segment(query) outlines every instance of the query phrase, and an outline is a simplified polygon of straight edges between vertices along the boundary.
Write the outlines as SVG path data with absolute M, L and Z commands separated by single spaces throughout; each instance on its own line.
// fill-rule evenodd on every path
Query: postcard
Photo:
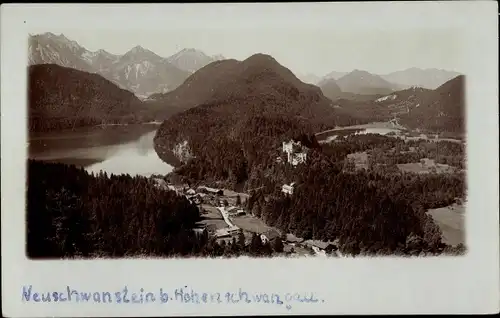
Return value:
M 496 2 L 445 2 L 178 4 L 57 4 L 1 5 L 2 135 L 2 308 L 8 317 L 158 316 L 344 314 L 494 313 L 499 311 L 498 118 L 498 19 Z

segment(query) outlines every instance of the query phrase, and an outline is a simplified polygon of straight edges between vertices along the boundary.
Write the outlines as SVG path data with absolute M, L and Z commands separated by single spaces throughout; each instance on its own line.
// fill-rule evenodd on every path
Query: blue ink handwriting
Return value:
M 42 292 L 34 290 L 33 285 L 22 287 L 21 297 L 23 302 L 50 303 L 66 302 L 85 303 L 108 304 L 141 304 L 156 303 L 167 304 L 173 302 L 185 304 L 221 304 L 225 305 L 244 304 L 266 304 L 278 306 L 283 306 L 288 310 L 292 309 L 292 303 L 304 303 L 309 304 L 324 303 L 325 301 L 317 298 L 313 292 L 272 293 L 262 292 L 252 292 L 246 291 L 241 288 L 233 292 L 228 291 L 224 292 L 202 292 L 186 286 L 168 291 L 163 288 L 159 288 L 158 292 L 145 291 L 144 288 L 140 288 L 138 292 L 131 292 L 126 285 L 121 290 L 113 291 L 81 291 L 74 289 L 69 286 L 59 291 L 48 291 Z

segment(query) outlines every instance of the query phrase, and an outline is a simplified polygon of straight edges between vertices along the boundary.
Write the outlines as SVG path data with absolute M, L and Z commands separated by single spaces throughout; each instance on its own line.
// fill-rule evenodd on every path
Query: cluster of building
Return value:
M 167 190 L 175 191 L 177 194 L 186 196 L 190 201 L 196 204 L 200 204 L 204 202 L 218 207 L 228 226 L 227 228 L 217 229 L 214 234 L 218 239 L 225 240 L 231 240 L 239 234 L 242 229 L 232 224 L 228 217 L 233 217 L 246 215 L 246 211 L 242 207 L 230 206 L 225 206 L 224 201 L 220 199 L 224 192 L 220 189 L 201 186 L 194 189 L 186 185 L 182 186 L 176 186 L 169 184 L 163 179 L 155 176 L 153 179 L 157 187 Z M 341 256 L 338 247 L 338 241 L 330 241 L 326 242 L 317 240 L 306 240 L 297 237 L 292 234 L 287 234 L 284 239 L 276 229 L 271 229 L 258 234 L 263 244 L 267 243 L 272 244 L 277 240 L 281 240 L 285 247 L 285 253 L 293 254 L 293 247 L 312 249 L 316 255 L 325 255 L 329 254 Z M 290 184 L 284 184 L 282 190 L 285 194 L 292 195 L 294 190 L 295 181 Z M 205 227 L 193 229 L 196 233 L 201 234 Z M 301 143 L 293 143 L 296 145 Z
M 163 179 L 159 177 L 153 177 L 154 182 L 156 187 L 166 190 L 174 191 L 179 195 L 184 195 L 191 202 L 195 204 L 200 204 L 204 202 L 209 202 L 215 205 L 221 204 L 218 199 L 218 197 L 223 196 L 224 193 L 222 189 L 213 188 L 209 187 L 201 186 L 195 189 L 192 188 L 187 185 L 180 186 L 176 186 L 169 184 Z

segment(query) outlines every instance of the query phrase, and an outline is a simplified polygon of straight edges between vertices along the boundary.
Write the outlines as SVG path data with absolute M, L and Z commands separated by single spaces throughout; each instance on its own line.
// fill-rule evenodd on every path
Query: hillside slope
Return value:
M 418 128 L 435 132 L 444 132 L 465 133 L 465 76 L 461 75 L 450 80 L 434 90 L 429 92 L 420 98 L 419 105 L 409 109 L 409 112 L 401 117 L 401 123 L 407 125 L 412 128 Z
M 347 114 L 333 108 L 332 102 L 323 95 L 318 87 L 303 83 L 295 77 L 291 71 L 282 66 L 270 56 L 262 54 L 256 54 L 241 62 L 234 60 L 228 60 L 211 63 L 195 73 L 173 92 L 159 96 L 156 101 L 167 106 L 188 109 L 171 117 L 162 124 L 155 138 L 155 149 L 162 160 L 179 165 L 188 163 L 197 170 L 189 169 L 190 178 L 203 179 L 210 178 L 238 183 L 245 180 L 257 165 L 264 165 L 274 159 L 282 142 L 296 136 L 303 134 L 310 135 L 317 131 L 339 125 L 353 124 L 357 121 Z

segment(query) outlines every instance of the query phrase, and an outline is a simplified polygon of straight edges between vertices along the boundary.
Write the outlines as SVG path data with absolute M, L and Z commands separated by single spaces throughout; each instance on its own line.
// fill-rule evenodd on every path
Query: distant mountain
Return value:
M 167 58 L 168 62 L 180 69 L 188 72 L 193 73 L 203 67 L 215 61 L 224 59 L 224 57 L 220 55 L 215 56 L 211 57 L 207 55 L 201 51 L 191 48 L 187 49 L 184 49 L 177 53 Z
M 401 117 L 401 123 L 413 128 L 418 128 L 438 132 L 452 132 L 465 133 L 465 76 L 460 75 L 443 84 L 434 90 L 428 91 L 416 101 L 415 107 L 411 107 L 408 112 Z
M 347 92 L 352 93 L 365 95 L 388 94 L 398 89 L 398 86 L 385 80 L 379 76 L 370 73 L 365 71 L 355 70 L 335 81 L 343 92 Z
M 77 43 L 66 38 L 63 34 L 55 35 L 52 33 L 45 33 L 45 34 L 30 36 L 28 46 L 28 53 L 29 65 L 40 64 L 57 64 L 61 66 L 70 67 L 75 69 L 89 72 L 93 71 L 93 67 L 91 65 L 91 61 L 95 54 L 86 50 Z
M 320 88 L 323 94 L 327 97 L 332 100 L 334 100 L 338 98 L 342 95 L 342 91 L 338 84 L 337 84 L 335 79 L 331 78 L 327 79 L 322 80 L 317 84 Z
M 351 117 L 334 108 L 331 101 L 324 97 L 319 88 L 302 82 L 289 70 L 281 65 L 269 55 L 256 54 L 243 61 L 227 60 L 212 63 L 196 72 L 174 91 L 157 97 L 156 102 L 162 104 L 164 108 L 188 109 L 167 119 L 158 130 L 155 139 L 155 148 L 160 158 L 173 164 L 172 157 L 185 164 L 186 156 L 197 159 L 192 164 L 198 165 L 196 178 L 213 178 L 221 180 L 240 182 L 259 165 L 275 159 L 275 152 L 282 142 L 302 133 L 309 134 L 328 127 L 355 122 Z
M 50 33 L 31 35 L 29 39 L 29 65 L 42 64 L 54 64 L 92 73 L 98 73 L 119 86 L 130 91 L 143 98 L 152 94 L 168 92 L 179 86 L 193 71 L 219 59 L 225 59 L 220 55 L 209 57 L 199 51 L 192 49 L 186 49 L 167 59 L 139 46 L 135 47 L 123 55 L 112 54 L 101 49 L 95 52 L 90 51 L 81 46 L 76 42 L 68 39 L 63 34 L 57 35 Z M 176 64 L 186 69 L 178 68 Z
M 429 69 L 410 68 L 405 70 L 391 73 L 383 75 L 381 75 L 382 78 L 390 82 L 399 84 L 408 87 L 414 86 L 421 87 L 429 89 L 435 89 L 443 84 L 448 81 L 460 75 L 460 73 L 451 71 L 436 69 L 435 68 Z
M 336 80 L 339 79 L 344 76 L 348 74 L 350 72 L 340 72 L 332 71 L 323 77 L 323 79 L 327 80 L 328 79 L 332 79 Z
M 372 101 L 377 98 L 381 96 L 380 94 L 367 95 L 363 94 L 359 94 L 348 92 L 343 92 L 340 88 L 336 81 L 332 78 L 328 79 L 324 79 L 320 81 L 317 85 L 321 90 L 325 96 L 334 101 L 341 99 L 353 101 Z
M 136 46 L 113 62 L 110 68 L 101 71 L 102 75 L 112 80 L 117 83 L 122 87 L 130 90 L 139 96 L 147 96 L 153 93 L 171 91 L 180 85 L 189 76 L 188 72 L 181 70 L 161 57 L 151 51 L 140 46 Z
M 77 70 L 53 64 L 31 65 L 28 70 L 28 97 L 29 131 L 50 131 L 102 124 L 117 123 L 130 123 L 138 121 L 145 121 L 141 114 L 142 104 L 133 93 L 120 88 L 100 75 Z

